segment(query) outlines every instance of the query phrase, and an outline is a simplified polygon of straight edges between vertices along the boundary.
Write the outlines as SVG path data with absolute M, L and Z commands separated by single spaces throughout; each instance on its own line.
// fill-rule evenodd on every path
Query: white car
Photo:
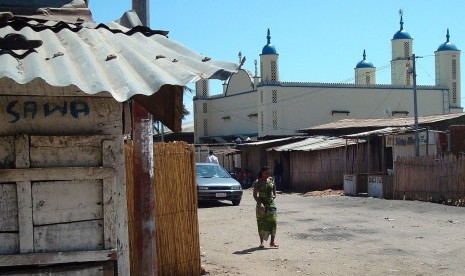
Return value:
M 196 181 L 199 201 L 210 200 L 230 200 L 234 206 L 239 205 L 241 201 L 243 192 L 240 183 L 233 178 L 231 176 L 224 168 L 217 164 L 209 163 L 196 163 Z

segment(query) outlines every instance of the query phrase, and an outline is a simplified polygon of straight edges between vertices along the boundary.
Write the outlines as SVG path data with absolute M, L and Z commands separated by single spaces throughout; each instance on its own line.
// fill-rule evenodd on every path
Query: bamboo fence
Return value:
M 465 206 L 465 158 L 451 155 L 440 157 L 429 156 L 425 157 L 407 157 L 399 158 L 395 163 L 395 172 L 393 192 L 394 199 L 408 199 L 443 203 L 460 206 Z
M 194 147 L 184 142 L 154 144 L 154 156 L 155 214 L 158 275 L 200 275 L 201 266 L 197 206 L 197 192 L 195 182 L 195 170 Z M 132 144 L 129 140 L 126 144 L 126 164 L 129 232 L 131 259 L 131 269 L 133 272 L 137 261 L 133 227 L 134 217 L 134 198 L 132 170 Z
M 201 268 L 199 234 L 197 208 L 197 191 L 195 183 L 195 164 L 194 147 L 184 142 L 176 143 L 156 143 L 154 146 L 154 166 L 156 218 L 157 253 L 159 268 L 159 275 L 200 275 Z

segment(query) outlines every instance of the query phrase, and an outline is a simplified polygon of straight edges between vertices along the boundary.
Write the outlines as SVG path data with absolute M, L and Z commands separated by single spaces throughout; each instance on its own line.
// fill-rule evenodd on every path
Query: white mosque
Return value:
M 391 84 L 376 84 L 376 67 L 366 59 L 365 50 L 362 59 L 355 67 L 355 83 L 341 83 L 289 82 L 281 81 L 279 77 L 279 55 L 272 43 L 269 29 L 266 43 L 260 56 L 260 76 L 255 62 L 255 75 L 243 69 L 232 75 L 223 85 L 223 94 L 210 95 L 209 80 L 203 79 L 196 82 L 196 95 L 194 99 L 194 129 L 196 143 L 206 143 L 214 141 L 223 142 L 227 139 L 230 143 L 232 137 L 266 137 L 295 135 L 297 130 L 348 118 L 380 118 L 406 116 L 414 116 L 414 110 L 412 60 L 413 38 L 403 27 L 403 20 L 401 16 L 400 28 L 392 37 Z M 446 41 L 439 46 L 435 53 L 435 85 L 417 85 L 418 116 L 463 112 L 461 105 L 460 50 L 450 41 L 449 30 L 447 30 Z

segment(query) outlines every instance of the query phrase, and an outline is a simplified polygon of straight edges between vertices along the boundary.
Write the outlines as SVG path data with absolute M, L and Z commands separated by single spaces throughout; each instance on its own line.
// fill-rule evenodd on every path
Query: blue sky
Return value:
M 378 69 L 377 84 L 390 84 L 391 38 L 399 29 L 399 9 L 403 10 L 404 28 L 414 39 L 413 53 L 424 58 L 417 59 L 417 85 L 433 85 L 435 81 L 434 52 L 446 39 L 446 28 L 450 29 L 451 41 L 461 50 L 465 50 L 465 1 L 461 0 L 438 1 L 428 0 L 353 0 L 349 1 L 339 0 L 294 0 L 290 1 L 276 0 L 243 0 L 229 1 L 207 0 L 175 0 L 155 1 L 151 0 L 150 5 L 150 27 L 154 29 L 167 30 L 170 38 L 179 42 L 198 52 L 219 60 L 238 62 L 237 54 L 240 50 L 247 60 L 243 67 L 254 72 L 254 59 L 259 59 L 262 48 L 266 43 L 266 29 L 271 28 L 271 41 L 280 55 L 279 68 L 281 81 L 318 82 L 354 82 L 354 67 L 362 58 L 363 49 L 366 49 L 367 57 Z M 126 11 L 131 9 L 132 0 L 90 0 L 90 5 L 95 21 L 105 23 L 117 19 Z M 465 105 L 464 59 L 462 55 L 462 106 Z M 190 110 L 193 95 L 188 93 L 185 97 L 185 104 Z M 212 87 L 221 93 L 221 86 L 218 81 Z M 191 115 L 185 121 L 192 121 Z

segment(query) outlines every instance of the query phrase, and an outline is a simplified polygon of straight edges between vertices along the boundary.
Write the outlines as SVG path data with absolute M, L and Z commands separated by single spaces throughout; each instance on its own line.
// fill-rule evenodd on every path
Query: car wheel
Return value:
M 232 204 L 235 206 L 238 206 L 240 204 L 241 200 L 242 199 L 234 199 L 236 200 L 232 200 Z

